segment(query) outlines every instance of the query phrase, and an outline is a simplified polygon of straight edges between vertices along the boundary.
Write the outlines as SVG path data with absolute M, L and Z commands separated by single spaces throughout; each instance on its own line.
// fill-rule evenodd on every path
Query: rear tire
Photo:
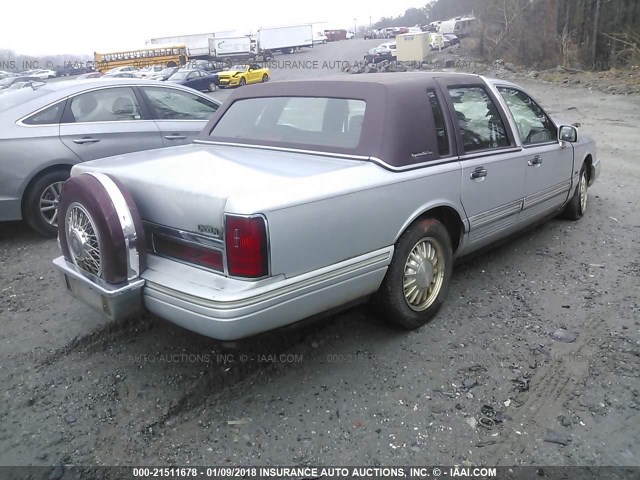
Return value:
M 215 82 L 210 82 L 209 86 L 208 87 L 209 92 L 215 92 L 217 89 L 217 84 L 216 86 Z
M 69 171 L 64 169 L 57 169 L 44 174 L 37 178 L 29 187 L 25 194 L 23 208 L 25 219 L 31 228 L 44 236 L 53 238 L 56 237 L 58 230 L 58 207 L 63 184 L 69 177 Z
M 588 196 L 588 181 L 586 171 L 586 165 L 583 165 L 578 178 L 578 184 L 574 193 L 574 194 L 562 213 L 560 217 L 571 220 L 577 220 L 583 217 L 586 212 Z
M 262 77 L 262 83 L 264 83 L 268 82 L 269 78 L 267 74 L 264 74 Z
M 403 233 L 396 244 L 392 261 L 375 299 L 387 320 L 406 329 L 416 329 L 430 321 L 442 307 L 448 293 L 452 274 L 453 256 L 451 242 L 446 228 L 438 221 L 430 217 L 416 222 Z

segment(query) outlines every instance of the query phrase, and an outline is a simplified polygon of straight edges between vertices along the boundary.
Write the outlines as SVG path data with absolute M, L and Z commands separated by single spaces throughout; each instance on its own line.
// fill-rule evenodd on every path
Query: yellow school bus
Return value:
M 182 44 L 170 45 L 150 45 L 140 49 L 106 53 L 94 52 L 95 68 L 103 73 L 116 67 L 129 66 L 133 66 L 137 68 L 160 65 L 164 67 L 172 67 L 185 65 L 188 60 L 186 45 Z

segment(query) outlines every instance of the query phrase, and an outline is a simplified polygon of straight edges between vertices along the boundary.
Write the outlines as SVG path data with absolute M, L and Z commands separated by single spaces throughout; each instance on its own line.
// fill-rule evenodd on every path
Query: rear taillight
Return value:
M 169 238 L 159 235 L 154 235 L 153 243 L 156 253 L 215 270 L 220 271 L 224 271 L 222 251 L 213 250 L 188 243 L 173 240 Z
M 228 274 L 235 276 L 256 278 L 268 275 L 268 259 L 266 225 L 263 217 L 243 217 L 227 215 L 225 230 Z

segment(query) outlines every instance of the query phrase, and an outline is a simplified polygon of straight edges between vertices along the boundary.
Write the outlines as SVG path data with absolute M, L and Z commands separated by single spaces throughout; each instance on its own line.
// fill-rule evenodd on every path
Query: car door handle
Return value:
M 532 159 L 528 161 L 528 166 L 538 166 L 542 164 L 542 159 L 540 155 L 535 155 Z
M 73 142 L 77 144 L 81 144 L 96 143 L 100 141 L 100 139 L 93 138 L 89 137 L 82 137 L 84 138 L 72 140 L 74 141 Z
M 473 180 L 477 180 L 482 179 L 487 176 L 487 169 L 483 167 L 478 167 L 470 174 L 470 178 Z
M 173 134 L 171 135 L 165 135 L 164 138 L 170 140 L 179 140 L 186 139 L 186 136 L 184 135 L 177 134 Z

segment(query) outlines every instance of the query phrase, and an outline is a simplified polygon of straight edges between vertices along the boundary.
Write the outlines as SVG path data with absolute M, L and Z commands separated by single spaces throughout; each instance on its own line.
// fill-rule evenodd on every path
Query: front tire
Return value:
M 217 84 L 216 86 L 215 82 L 211 82 L 210 84 L 209 82 L 208 88 L 209 92 L 215 92 L 217 89 Z
M 574 194 L 562 213 L 562 217 L 571 220 L 577 220 L 583 217 L 587 209 L 588 197 L 588 181 L 585 164 L 583 165 L 578 178 L 578 185 Z
M 239 86 L 241 86 L 241 87 L 246 85 L 246 80 L 244 77 L 240 79 Z
M 383 282 L 377 294 L 377 301 L 385 318 L 389 321 L 406 329 L 415 329 L 424 325 L 432 319 L 441 308 L 447 296 L 452 275 L 453 255 L 450 237 L 445 227 L 436 219 L 428 218 L 416 222 L 404 232 L 396 244 L 393 258 Z
M 37 178 L 31 186 L 27 190 L 24 201 L 24 213 L 25 219 L 31 228 L 44 236 L 53 238 L 57 235 L 58 229 L 58 207 L 63 184 L 69 177 L 69 171 L 61 169 L 49 172 Z

